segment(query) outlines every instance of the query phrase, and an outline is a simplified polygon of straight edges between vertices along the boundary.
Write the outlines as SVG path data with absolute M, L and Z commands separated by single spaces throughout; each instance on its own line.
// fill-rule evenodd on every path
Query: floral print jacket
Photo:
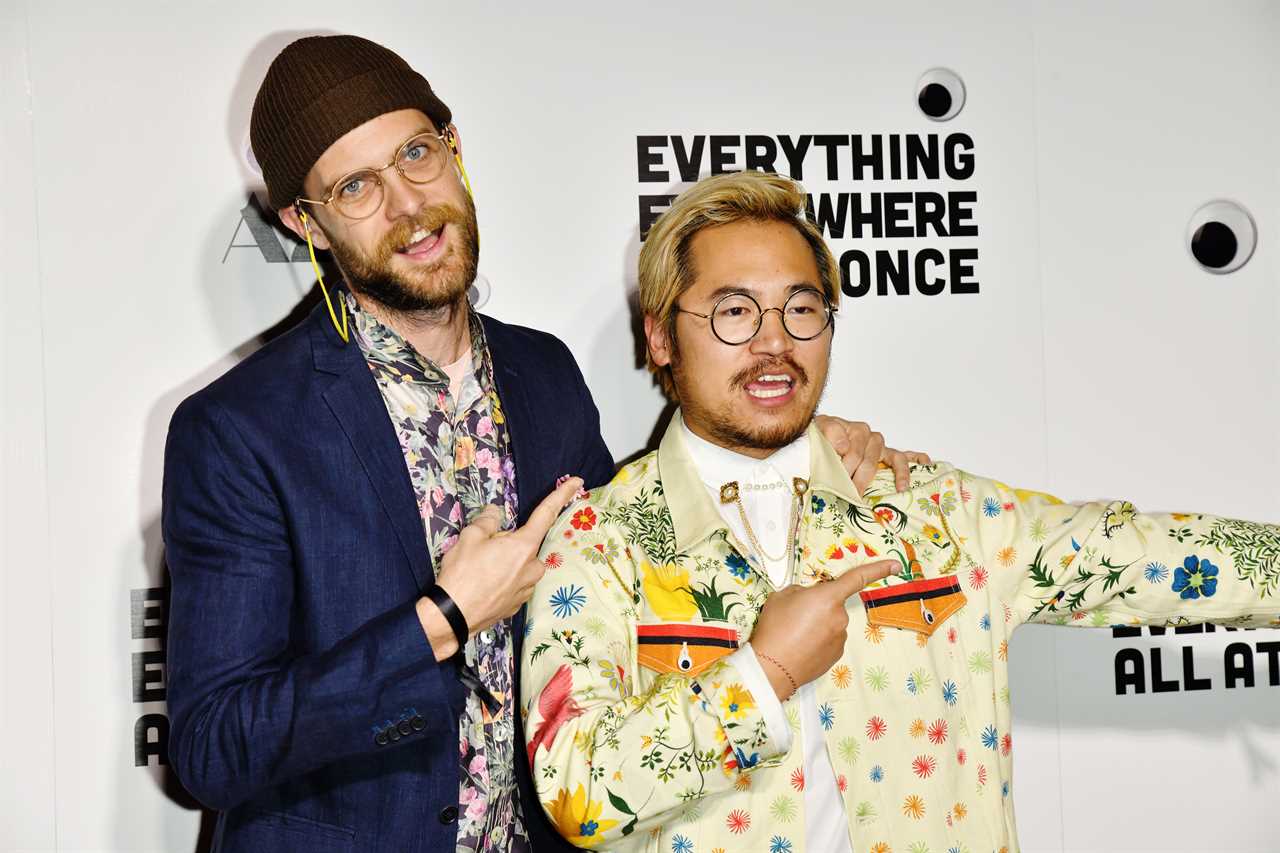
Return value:
M 891 472 L 880 472 L 865 497 L 857 495 L 834 450 L 810 427 L 811 477 L 796 546 L 797 583 L 813 584 L 873 559 L 894 558 L 902 570 L 849 600 L 849 637 L 841 660 L 817 681 L 819 715 L 857 853 L 1017 850 L 1011 794 L 1010 698 L 1006 665 L 1009 636 L 1023 622 L 1089 626 L 1209 621 L 1256 626 L 1280 624 L 1280 527 L 1197 514 L 1142 514 L 1129 502 L 1069 504 L 937 463 L 913 467 L 909 491 L 896 494 Z M 802 737 L 784 755 L 771 737 L 757 701 L 725 656 L 747 639 L 772 586 L 726 529 L 685 448 L 677 414 L 657 451 L 622 469 L 611 483 L 574 504 L 553 529 L 541 551 L 548 570 L 530 602 L 521 694 L 529 759 L 543 806 L 563 836 L 579 847 L 688 853 L 731 851 L 794 853 L 805 850 Z M 792 701 L 784 705 L 794 730 L 802 725 Z

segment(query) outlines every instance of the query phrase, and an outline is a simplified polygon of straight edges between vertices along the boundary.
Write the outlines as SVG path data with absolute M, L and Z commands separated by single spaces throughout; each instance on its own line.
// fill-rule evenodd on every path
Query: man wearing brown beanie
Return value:
M 286 225 L 319 249 L 330 249 L 344 280 L 307 319 L 179 406 L 171 423 L 165 457 L 163 530 L 172 583 L 167 686 L 171 719 L 170 760 L 187 789 L 220 813 L 215 846 L 222 851 L 520 851 L 561 847 L 536 804 L 513 745 L 524 739 L 514 705 L 517 646 L 525 628 L 520 607 L 546 568 L 535 556 L 547 529 L 579 487 L 606 483 L 614 471 L 591 396 L 567 347 L 550 335 L 476 315 L 465 301 L 479 258 L 476 218 L 450 110 L 397 54 L 357 36 L 328 36 L 296 40 L 273 61 L 254 103 L 250 137 L 273 205 Z M 883 454 L 905 473 L 904 459 L 861 425 L 834 421 L 823 425 L 865 485 Z

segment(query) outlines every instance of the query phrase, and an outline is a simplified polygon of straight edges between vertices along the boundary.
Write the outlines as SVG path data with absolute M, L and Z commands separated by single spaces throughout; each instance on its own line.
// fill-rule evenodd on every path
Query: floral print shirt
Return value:
M 864 497 L 857 494 L 829 443 L 810 427 L 811 483 L 796 550 L 798 584 L 812 585 L 873 559 L 895 558 L 901 570 L 849 600 L 848 642 L 839 662 L 816 681 L 818 720 L 802 718 L 793 699 L 784 704 L 793 730 L 816 723 L 827 743 L 856 853 L 1017 850 L 1011 787 L 1011 711 L 1006 659 L 1010 635 L 1024 621 L 1080 626 L 1214 622 L 1255 626 L 1280 625 L 1280 527 L 1198 514 L 1142 514 L 1129 502 L 1070 504 L 937 463 L 913 467 L 908 491 L 896 494 L 891 471 L 881 471 Z M 528 753 L 542 805 L 562 835 L 579 847 L 688 853 L 806 850 L 802 735 L 783 753 L 729 653 L 749 638 L 760 609 L 774 589 L 726 527 L 689 457 L 678 413 L 657 450 L 621 470 L 611 483 L 572 505 L 543 544 L 547 572 L 528 605 L 532 631 L 525 645 L 521 702 Z
M 418 354 L 406 340 L 365 311 L 348 295 L 356 338 L 377 383 L 398 436 L 418 504 L 432 560 L 436 565 L 453 544 L 466 520 L 488 503 L 505 507 L 504 529 L 513 529 L 518 510 L 513 458 L 482 327 L 474 312 L 470 316 L 472 368 L 464 377 L 456 400 L 451 399 L 448 377 L 441 368 Z M 459 732 L 460 779 L 457 851 L 469 853 L 522 853 L 530 848 L 520 811 L 514 771 L 513 640 L 510 621 L 504 620 L 470 638 L 464 648 L 465 661 L 502 705 L 496 714 L 489 711 L 473 690 L 467 697 Z

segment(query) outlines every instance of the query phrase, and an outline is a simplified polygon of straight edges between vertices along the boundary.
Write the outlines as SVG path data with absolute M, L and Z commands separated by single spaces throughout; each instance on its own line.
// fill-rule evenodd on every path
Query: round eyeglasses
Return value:
M 785 331 L 795 340 L 809 340 L 818 336 L 832 323 L 835 312 L 824 294 L 812 287 L 793 291 L 781 308 L 762 309 L 755 299 L 746 293 L 734 292 L 721 297 L 708 315 L 676 307 L 677 311 L 710 320 L 711 329 L 716 338 L 726 344 L 735 346 L 745 344 L 757 334 L 763 322 L 764 313 L 778 311 Z
M 428 132 L 420 132 L 407 140 L 398 148 L 396 156 L 384 166 L 364 168 L 349 173 L 336 180 L 323 200 L 300 198 L 296 201 L 315 205 L 332 206 L 342 215 L 353 220 L 363 220 L 373 215 L 381 206 L 386 192 L 381 173 L 393 166 L 405 180 L 415 184 L 426 184 L 439 177 L 450 158 L 450 136 Z

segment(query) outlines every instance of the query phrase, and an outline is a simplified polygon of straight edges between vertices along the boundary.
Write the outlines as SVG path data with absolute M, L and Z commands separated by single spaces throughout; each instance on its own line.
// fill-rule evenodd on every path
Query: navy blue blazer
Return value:
M 436 663 L 416 615 L 414 602 L 433 581 L 432 562 L 402 452 L 376 383 L 355 342 L 344 346 L 321 305 L 300 324 L 182 403 L 171 421 L 165 452 L 162 522 L 171 589 L 167 666 L 170 763 L 187 789 L 206 806 L 220 810 L 214 848 L 228 853 L 450 851 L 455 847 L 459 787 L 458 726 L 465 695 L 452 662 Z M 555 336 L 482 317 L 515 458 L 521 522 L 562 474 L 579 474 L 592 486 L 610 479 L 614 464 L 599 432 L 598 413 L 573 357 Z M 533 798 L 520 730 L 515 749 L 527 821 L 537 850 L 563 847 Z

